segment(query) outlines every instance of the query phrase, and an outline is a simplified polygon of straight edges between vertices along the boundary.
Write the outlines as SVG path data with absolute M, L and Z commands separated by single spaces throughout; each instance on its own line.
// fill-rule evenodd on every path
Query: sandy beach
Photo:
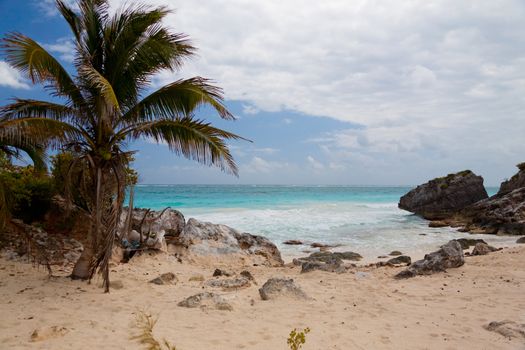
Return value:
M 95 279 L 91 285 L 63 277 L 48 277 L 44 268 L 34 268 L 31 264 L 4 260 L 0 260 L 0 313 L 0 348 L 7 349 L 139 349 L 146 348 L 130 338 L 138 333 L 135 323 L 137 313 L 143 311 L 159 318 L 153 332 L 158 339 L 165 339 L 180 349 L 287 349 L 286 340 L 292 328 L 311 328 L 303 349 L 524 349 L 523 339 L 509 339 L 483 328 L 490 322 L 508 320 L 525 324 L 525 247 L 518 246 L 504 249 L 485 256 L 467 257 L 465 266 L 442 273 L 397 281 L 392 277 L 403 268 L 390 267 L 374 268 L 359 267 L 342 274 L 317 271 L 301 274 L 300 267 L 224 266 L 203 263 L 199 265 L 180 263 L 167 254 L 145 255 L 134 258 L 127 264 L 112 266 L 112 279 L 123 286 L 105 295 Z M 262 301 L 257 290 L 269 277 L 292 277 L 308 296 L 308 301 L 286 298 Z M 237 272 L 249 270 L 258 284 L 239 290 L 226 292 L 206 285 L 217 267 Z M 232 305 L 233 311 L 223 311 L 210 308 L 187 308 L 176 306 L 184 298 L 205 291 L 218 292 Z M 174 285 L 155 285 L 147 282 L 165 272 L 174 272 L 179 281 Z M 206 281 L 191 281 L 196 275 L 202 275 Z M 55 271 L 56 275 L 65 275 L 68 271 Z

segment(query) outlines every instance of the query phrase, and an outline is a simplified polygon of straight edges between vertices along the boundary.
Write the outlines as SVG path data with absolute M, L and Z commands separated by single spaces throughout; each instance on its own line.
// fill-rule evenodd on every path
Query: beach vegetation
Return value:
M 306 342 L 306 335 L 310 332 L 310 328 L 307 327 L 301 331 L 294 329 L 290 332 L 287 342 L 288 345 L 291 350 L 297 350 L 302 348 L 302 347 Z
M 65 159 L 60 159 L 61 184 L 70 184 L 82 199 L 82 207 L 90 217 L 90 225 L 83 251 L 73 270 L 72 277 L 90 280 L 97 271 L 102 274 L 105 291 L 109 291 L 109 262 L 127 186 L 131 184 L 128 168 L 134 152 L 128 149 L 130 143 L 139 139 L 147 139 L 166 144 L 174 153 L 210 166 L 214 166 L 237 176 L 237 168 L 226 142 L 240 137 L 195 117 L 195 113 L 204 105 L 210 106 L 222 119 L 234 119 L 223 103 L 222 90 L 207 79 L 200 77 L 176 80 L 152 92 L 152 76 L 161 71 L 179 71 L 185 61 L 194 55 L 195 48 L 184 33 L 174 33 L 163 25 L 162 20 L 171 12 L 165 7 L 152 7 L 135 3 L 127 5 L 114 13 L 109 10 L 109 0 L 78 0 L 78 12 L 64 1 L 56 0 L 57 8 L 69 26 L 75 40 L 74 59 L 74 73 L 70 74 L 59 61 L 35 40 L 17 32 L 7 34 L 1 41 L 2 54 L 7 62 L 35 84 L 43 84 L 55 98 L 54 102 L 17 98 L 0 110 L 1 116 L 13 130 L 23 130 L 34 139 L 45 139 L 47 146 L 72 155 L 68 167 Z M 76 195 L 64 187 L 58 187 L 67 194 Z
M 154 318 L 151 314 L 141 311 L 137 313 L 136 320 L 136 326 L 140 332 L 136 335 L 131 337 L 132 340 L 137 340 L 141 344 L 145 346 L 147 350 L 176 350 L 176 347 L 165 340 L 160 341 L 156 339 L 153 333 L 153 329 L 158 321 L 158 318 Z

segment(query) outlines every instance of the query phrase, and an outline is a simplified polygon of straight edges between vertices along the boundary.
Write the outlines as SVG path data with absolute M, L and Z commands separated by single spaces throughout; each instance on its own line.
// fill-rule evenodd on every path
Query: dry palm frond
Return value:
M 161 342 L 156 339 L 153 334 L 153 330 L 159 318 L 154 318 L 152 315 L 142 311 L 137 314 L 136 321 L 136 325 L 140 332 L 140 333 L 130 338 L 133 340 L 137 340 L 140 344 L 147 346 L 147 350 L 176 350 L 176 346 L 172 345 L 165 339 Z

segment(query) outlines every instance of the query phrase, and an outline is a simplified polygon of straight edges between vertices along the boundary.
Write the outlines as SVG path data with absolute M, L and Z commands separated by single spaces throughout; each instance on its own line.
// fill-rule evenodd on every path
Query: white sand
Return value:
M 92 285 L 64 278 L 48 278 L 44 268 L 36 269 L 29 264 L 0 260 L 0 349 L 144 349 L 130 337 L 138 332 L 134 326 L 136 311 L 145 310 L 160 317 L 154 332 L 159 339 L 164 338 L 176 345 L 178 350 L 201 349 L 287 349 L 286 340 L 291 329 L 311 327 L 303 350 L 314 349 L 525 349 L 524 339 L 509 340 L 496 333 L 485 330 L 483 326 L 492 321 L 511 320 L 525 324 L 525 247 L 512 247 L 486 256 L 468 257 L 465 266 L 443 273 L 398 281 L 391 278 L 401 268 L 357 269 L 367 274 L 314 272 L 300 275 L 299 268 L 246 267 L 255 277 L 259 285 L 232 292 L 217 291 L 230 301 L 234 311 L 220 311 L 212 309 L 190 309 L 178 307 L 177 303 L 186 297 L 206 290 L 216 291 L 200 282 L 188 282 L 189 276 L 199 273 L 210 279 L 215 266 L 195 266 L 179 263 L 163 255 L 133 259 L 131 263 L 113 267 L 112 279 L 122 281 L 125 287 L 104 295 L 96 280 Z M 261 301 L 257 289 L 272 276 L 290 276 L 313 299 L 307 301 L 289 300 Z M 179 280 L 178 284 L 157 286 L 147 282 L 162 272 L 175 272 Z M 39 329 L 43 339 L 31 342 L 31 335 L 35 329 Z M 225 267 L 240 272 L 241 267 Z

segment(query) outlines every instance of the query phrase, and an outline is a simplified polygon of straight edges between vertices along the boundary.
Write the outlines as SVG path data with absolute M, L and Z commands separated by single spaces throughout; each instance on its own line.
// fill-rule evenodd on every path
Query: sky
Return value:
M 241 172 L 238 178 L 175 156 L 165 146 L 143 141 L 128 146 L 138 151 L 134 167 L 139 171 L 141 183 L 174 184 L 178 183 L 380 185 L 415 185 L 452 172 L 469 169 L 484 177 L 486 185 L 495 186 L 516 172 L 515 164 L 525 161 L 525 0 L 332 0 L 322 1 L 300 0 L 202 0 L 148 0 L 150 6 L 163 5 L 175 10 L 164 22 L 174 31 L 188 34 L 199 53 L 178 72 L 162 72 L 154 78 L 152 90 L 177 79 L 199 75 L 213 79 L 224 91 L 227 107 L 237 117 L 236 121 L 223 121 L 210 110 L 202 109 L 197 116 L 253 141 L 231 143 L 230 147 Z M 35 39 L 70 68 L 73 55 L 72 35 L 50 0 L 0 0 L 0 37 L 11 31 L 19 31 Z M 6 104 L 13 96 L 46 99 L 46 93 L 10 67 L 0 55 L 0 104 Z M 113 10 L 135 1 L 110 0 Z

